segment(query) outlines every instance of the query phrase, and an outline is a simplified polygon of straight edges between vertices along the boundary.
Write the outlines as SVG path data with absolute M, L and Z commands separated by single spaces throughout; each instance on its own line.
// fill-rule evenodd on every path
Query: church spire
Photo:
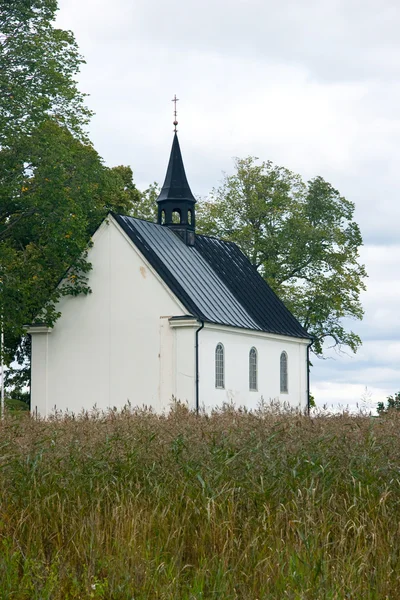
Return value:
M 159 196 L 157 200 L 158 204 L 158 223 L 167 226 L 175 232 L 188 245 L 194 245 L 195 235 L 195 210 L 194 206 L 196 201 L 190 189 L 186 176 L 176 129 L 177 122 L 176 117 L 176 96 L 175 98 L 175 119 L 174 123 L 175 129 L 171 152 L 165 180 Z

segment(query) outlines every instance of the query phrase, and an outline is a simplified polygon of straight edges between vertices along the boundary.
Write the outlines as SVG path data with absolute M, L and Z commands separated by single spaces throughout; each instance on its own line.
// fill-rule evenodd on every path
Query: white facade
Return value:
M 206 410 L 227 403 L 255 410 L 262 401 L 268 404 L 272 400 L 284 405 L 305 409 L 307 405 L 307 340 L 300 341 L 294 338 L 229 327 L 219 327 L 209 324 L 199 333 L 200 359 L 200 379 L 201 383 L 200 406 L 204 406 Z M 224 350 L 225 373 L 223 390 L 215 387 L 215 350 L 218 343 L 222 343 Z M 249 355 L 252 348 L 256 348 L 257 364 L 257 389 L 250 391 L 249 370 Z M 288 392 L 280 392 L 280 355 L 286 351 L 288 364 Z M 213 377 L 203 376 L 209 373 Z
M 308 340 L 275 335 L 231 327 L 202 324 L 194 318 L 188 318 L 187 311 L 111 216 L 102 225 L 94 236 L 88 259 L 93 264 L 88 281 L 93 292 L 87 296 L 65 297 L 60 301 L 61 316 L 53 328 L 33 326 L 30 331 L 32 335 L 31 411 L 44 417 L 57 410 L 79 413 L 84 409 L 122 407 L 129 402 L 133 406 L 147 406 L 158 412 L 168 409 L 173 398 L 186 402 L 192 410 L 198 406 L 207 410 L 227 402 L 254 410 L 262 399 L 266 402 L 273 399 L 304 409 L 307 403 L 307 374 L 306 351 Z M 215 349 L 218 342 L 224 345 L 224 389 L 215 389 Z M 256 391 L 249 391 L 249 351 L 253 346 L 257 351 L 258 380 Z M 280 394 L 280 356 L 283 350 L 288 354 L 288 393 Z
M 149 405 L 160 411 L 171 397 L 171 332 L 168 326 L 168 316 L 185 314 L 183 309 L 111 217 L 96 232 L 88 258 L 93 267 L 88 280 L 93 293 L 86 296 L 62 298 L 59 309 L 62 315 L 50 333 L 35 333 L 32 327 L 32 360 L 31 411 L 46 416 L 55 409 L 79 413 L 83 408 L 90 409 L 95 405 L 101 409 L 115 406 L 121 409 L 128 401 L 133 405 Z

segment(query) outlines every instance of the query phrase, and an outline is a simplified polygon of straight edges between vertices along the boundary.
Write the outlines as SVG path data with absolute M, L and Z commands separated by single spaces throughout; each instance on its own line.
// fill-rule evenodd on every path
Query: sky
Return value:
M 397 0 L 168 0 L 59 0 L 58 26 L 74 32 L 80 51 L 86 60 L 79 76 L 79 89 L 89 95 L 87 103 L 95 113 L 88 131 L 94 145 L 108 166 L 131 164 L 136 184 L 142 190 L 153 181 L 163 182 L 172 141 L 174 93 L 178 98 L 179 136 L 188 179 L 194 194 L 202 198 L 222 181 L 223 173 L 233 173 L 233 158 L 251 155 L 282 165 L 308 179 L 320 175 L 356 205 L 355 219 L 360 226 L 364 241 L 359 258 L 368 271 L 367 290 L 362 296 L 365 319 L 348 323 L 364 342 L 357 354 L 330 352 L 325 360 L 314 358 L 310 385 L 318 406 L 334 410 L 344 408 L 370 410 L 400 389 L 400 240 L 397 233 L 400 220 L 400 35 L 400 12 Z

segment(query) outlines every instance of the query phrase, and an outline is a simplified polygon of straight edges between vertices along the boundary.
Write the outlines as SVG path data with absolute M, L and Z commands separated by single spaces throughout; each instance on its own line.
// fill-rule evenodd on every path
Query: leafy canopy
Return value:
M 398 392 L 393 395 L 387 397 L 386 404 L 380 401 L 377 406 L 377 410 L 378 414 L 382 416 L 385 415 L 390 414 L 394 411 L 400 411 L 400 392 Z
M 22 134 L 27 135 L 37 126 L 50 116 L 77 136 L 84 137 L 84 128 L 92 113 L 84 104 L 84 95 L 78 91 L 75 79 L 81 65 L 84 61 L 80 55 L 72 32 L 54 28 L 53 23 L 57 9 L 57 0 L 0 0 L 0 147 L 9 144 L 12 139 Z
M 106 168 L 84 132 L 92 112 L 85 105 L 85 96 L 77 89 L 76 78 L 83 61 L 72 33 L 53 27 L 58 6 L 56 0 L 0 0 L 0 313 L 5 331 L 5 357 L 8 364 L 15 355 L 20 364 L 24 363 L 29 353 L 29 341 L 24 336 L 24 325 L 38 319 L 52 324 L 58 316 L 56 305 L 61 294 L 89 293 L 86 277 L 90 267 L 86 260 L 85 250 L 91 235 L 109 210 L 127 213 L 142 210 L 142 198 L 132 180 L 132 170 L 125 166 Z M 67 273 L 63 286 L 56 286 Z
M 247 255 L 252 263 L 302 324 L 314 337 L 313 351 L 321 356 L 325 339 L 330 338 L 337 347 L 347 346 L 355 352 L 362 341 L 356 333 L 346 330 L 342 322 L 344 318 L 360 319 L 364 316 L 359 294 L 364 289 L 365 267 L 358 262 L 362 237 L 358 226 L 353 219 L 354 204 L 346 199 L 320 176 L 306 183 L 297 175 L 268 161 L 260 163 L 253 156 L 243 159 L 235 159 L 235 174 L 225 176 L 220 188 L 213 190 L 209 198 L 198 204 L 197 221 L 199 230 L 209 235 L 215 235 L 236 242 Z
M 132 181 L 132 172 L 129 167 L 106 168 L 91 145 L 78 140 L 65 128 L 52 121 L 46 121 L 29 136 L 22 138 L 10 148 L 0 150 L 0 271 L 4 284 L 2 292 L 3 315 L 10 360 L 18 345 L 25 325 L 35 319 L 52 324 L 57 317 L 56 303 L 60 295 L 88 293 L 86 276 L 90 266 L 86 261 L 85 249 L 91 235 L 110 209 L 128 214 L 134 204 L 140 201 L 140 196 Z M 56 285 L 68 270 L 68 276 L 62 288 Z

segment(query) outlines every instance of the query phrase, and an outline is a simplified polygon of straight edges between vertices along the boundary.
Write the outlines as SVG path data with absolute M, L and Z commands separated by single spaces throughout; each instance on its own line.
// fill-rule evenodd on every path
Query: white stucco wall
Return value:
M 189 408 L 193 410 L 196 408 L 195 403 L 195 330 L 192 326 L 187 328 L 179 328 L 174 330 L 175 336 L 175 354 L 176 358 L 175 369 L 175 380 L 174 384 L 175 393 L 175 397 L 179 400 L 187 403 Z
M 173 398 L 187 403 L 190 409 L 196 409 L 196 331 L 201 324 L 194 318 L 188 317 L 186 310 L 169 290 L 114 220 L 110 217 L 94 235 L 88 259 L 93 264 L 89 279 L 92 295 L 62 298 L 59 307 L 62 315 L 50 333 L 46 327 L 38 327 L 32 335 L 32 366 L 31 411 L 47 417 L 54 409 L 78 413 L 83 409 L 116 407 L 120 409 L 129 401 L 132 406 L 147 406 L 158 412 L 168 409 Z M 206 324 L 199 334 L 199 406 L 209 411 L 225 402 L 255 410 L 261 401 L 277 400 L 295 407 L 305 408 L 307 404 L 306 341 L 229 327 Z M 225 347 L 225 389 L 215 389 L 215 347 L 220 341 Z M 254 346 L 258 351 L 258 391 L 249 391 L 249 351 Z M 288 394 L 280 394 L 280 354 L 286 350 L 288 357 Z
M 262 333 L 255 333 L 244 330 L 226 327 L 219 327 L 207 324 L 199 334 L 199 360 L 200 390 L 199 399 L 200 407 L 208 411 L 213 408 L 222 406 L 225 402 L 233 404 L 237 407 L 244 406 L 250 409 L 256 409 L 262 399 L 268 404 L 271 400 L 277 400 L 282 404 L 305 409 L 307 405 L 307 370 L 306 366 L 307 340 L 299 341 L 293 338 Z M 215 389 L 215 349 L 219 342 L 223 343 L 225 356 L 225 389 Z M 258 359 L 258 391 L 249 391 L 249 352 L 252 347 L 256 347 Z M 288 393 L 280 393 L 280 354 L 285 350 L 288 356 Z
M 43 408 L 47 406 L 47 375 L 46 377 L 48 362 L 48 339 L 49 328 L 45 326 L 35 328 L 36 332 L 32 339 L 31 373 L 31 397 L 32 395 L 32 390 L 35 390 L 35 397 L 40 399 L 40 406 L 32 406 L 32 411 L 35 415 L 38 411 L 43 413 Z
M 134 406 L 151 405 L 156 412 L 167 408 L 177 388 L 183 390 L 179 376 L 174 382 L 174 333 L 169 326 L 168 318 L 174 315 L 184 315 L 184 309 L 168 290 L 117 224 L 111 217 L 95 234 L 88 259 L 93 264 L 88 281 L 93 292 L 87 296 L 62 298 L 59 308 L 62 314 L 51 333 L 32 333 L 32 373 L 31 410 L 45 416 L 55 409 L 79 412 L 84 408 L 90 409 L 95 405 L 102 410 L 111 407 L 121 408 L 129 401 Z M 186 388 L 181 394 L 190 396 Z M 178 369 L 178 374 L 186 370 Z M 193 393 L 189 400 L 193 403 Z

